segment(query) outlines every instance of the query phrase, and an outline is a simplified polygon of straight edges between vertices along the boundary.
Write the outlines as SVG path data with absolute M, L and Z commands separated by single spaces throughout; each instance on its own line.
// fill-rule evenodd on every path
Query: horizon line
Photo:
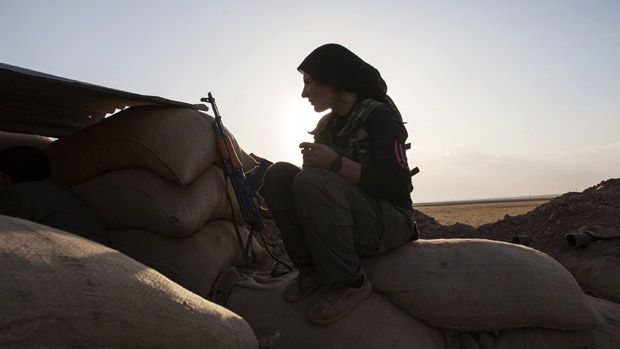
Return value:
M 542 195 L 536 195 L 514 196 L 506 197 L 486 198 L 476 199 L 456 200 L 434 201 L 414 203 L 412 207 L 421 206 L 428 206 L 451 205 L 469 204 L 482 203 L 490 203 L 507 202 L 526 201 L 549 200 L 556 198 L 563 194 L 544 194 Z

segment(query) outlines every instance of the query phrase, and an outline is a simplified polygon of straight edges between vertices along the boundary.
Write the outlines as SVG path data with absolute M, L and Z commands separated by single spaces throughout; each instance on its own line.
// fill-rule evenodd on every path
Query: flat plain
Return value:
M 434 218 L 442 225 L 451 225 L 457 223 L 465 224 L 474 227 L 489 223 L 493 223 L 504 218 L 505 215 L 516 216 L 528 213 L 537 207 L 549 201 L 550 198 L 542 199 L 529 199 L 515 200 L 515 199 L 479 201 L 455 202 L 420 204 L 414 205 L 414 208 L 423 213 Z

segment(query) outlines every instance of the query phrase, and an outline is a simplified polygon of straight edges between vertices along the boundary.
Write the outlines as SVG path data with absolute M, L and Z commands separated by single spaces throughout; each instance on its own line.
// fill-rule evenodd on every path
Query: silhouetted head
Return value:
M 50 178 L 51 172 L 49 159 L 41 150 L 35 147 L 24 145 L 12 146 L 0 151 L 0 172 L 13 183 L 18 183 L 28 181 L 37 181 Z
M 343 91 L 353 92 L 361 98 L 372 98 L 381 102 L 385 101 L 387 87 L 378 70 L 364 61 L 350 50 L 339 44 L 330 43 L 320 46 L 310 53 L 301 63 L 298 68 L 300 72 L 309 74 L 316 81 L 334 87 Z

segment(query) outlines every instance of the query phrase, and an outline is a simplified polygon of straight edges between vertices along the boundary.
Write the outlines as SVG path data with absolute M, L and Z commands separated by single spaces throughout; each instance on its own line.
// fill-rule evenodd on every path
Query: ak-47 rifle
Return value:
M 210 103 L 213 109 L 214 117 L 213 127 L 216 138 L 217 145 L 223 164 L 223 169 L 226 176 L 231 182 L 245 222 L 251 226 L 251 230 L 246 243 L 244 244 L 238 231 L 237 232 L 237 237 L 244 255 L 247 261 L 249 249 L 251 245 L 253 233 L 262 231 L 264 227 L 261 214 L 255 202 L 255 196 L 245 176 L 241 162 L 223 125 L 221 119 L 215 100 L 210 91 L 207 98 L 201 98 L 201 101 Z

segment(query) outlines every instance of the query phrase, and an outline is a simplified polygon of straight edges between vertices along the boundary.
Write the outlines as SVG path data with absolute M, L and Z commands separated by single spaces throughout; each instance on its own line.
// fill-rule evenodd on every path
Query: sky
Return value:
M 449 1 L 353 1 L 319 0 L 308 2 L 287 1 L 91 0 L 0 0 L 0 62 L 121 90 L 194 103 L 211 91 L 215 96 L 223 121 L 245 150 L 272 160 L 302 164 L 298 143 L 313 140 L 308 133 L 320 117 L 301 96 L 302 76 L 296 69 L 305 56 L 320 45 L 332 42 L 343 44 L 379 70 L 388 85 L 388 92 L 401 110 L 413 148 L 407 154 L 410 166 L 422 170 L 414 179 L 413 203 L 556 194 L 583 190 L 606 179 L 620 177 L 620 1 L 591 0 Z

